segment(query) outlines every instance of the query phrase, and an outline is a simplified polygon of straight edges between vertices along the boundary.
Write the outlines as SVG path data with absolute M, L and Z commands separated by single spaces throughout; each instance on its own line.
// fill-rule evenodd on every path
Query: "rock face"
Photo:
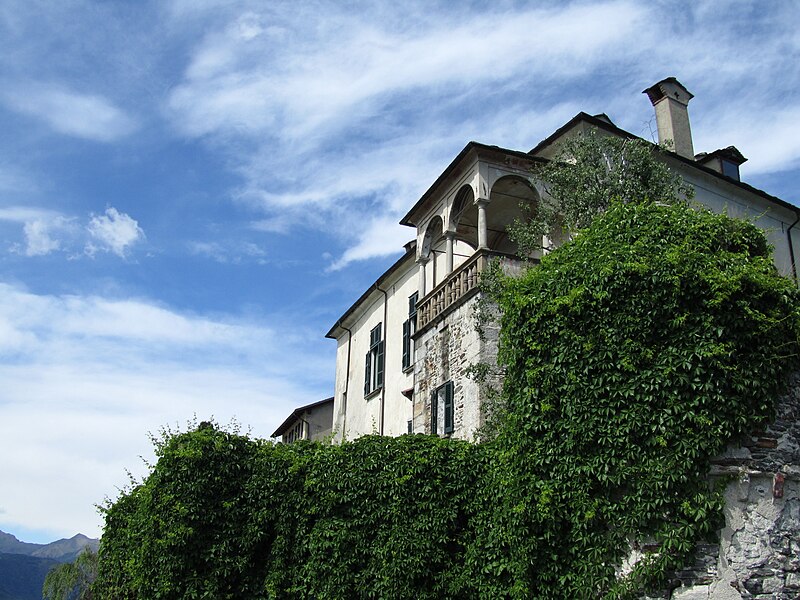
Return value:
M 695 565 L 674 575 L 677 588 L 649 598 L 668 598 L 672 600 L 800 600 L 800 373 L 792 378 L 790 392 L 777 402 L 775 420 L 770 426 L 743 439 L 713 461 L 711 478 L 729 477 L 733 480 L 726 487 L 725 526 L 720 533 L 719 544 L 699 546 Z

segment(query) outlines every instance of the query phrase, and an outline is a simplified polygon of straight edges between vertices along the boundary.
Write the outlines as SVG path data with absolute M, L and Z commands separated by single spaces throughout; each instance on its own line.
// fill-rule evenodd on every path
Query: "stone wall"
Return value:
M 800 600 L 800 374 L 792 378 L 790 393 L 778 400 L 775 421 L 768 427 L 742 439 L 713 461 L 711 478 L 732 478 L 725 491 L 725 527 L 721 530 L 718 544 L 699 545 L 696 560 L 692 566 L 675 574 L 670 589 L 650 598 L 677 600 L 791 600 Z
M 477 334 L 474 307 L 479 295 L 473 295 L 429 327 L 419 333 L 415 340 L 415 383 L 413 409 L 413 432 L 418 433 L 431 433 L 431 398 L 434 391 L 449 380 L 454 383 L 454 428 L 453 437 L 472 440 L 483 421 L 481 408 L 484 402 L 485 388 L 466 374 L 470 366 L 477 363 L 496 364 L 497 337 L 498 331 L 497 326 L 485 328 L 483 339 Z M 440 422 L 442 418 L 442 407 L 438 410 Z

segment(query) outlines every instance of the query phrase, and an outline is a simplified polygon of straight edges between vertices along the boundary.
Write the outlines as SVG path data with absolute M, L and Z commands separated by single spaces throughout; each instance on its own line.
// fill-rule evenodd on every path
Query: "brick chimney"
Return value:
M 669 77 L 642 91 L 647 94 L 655 110 L 657 124 L 659 143 L 663 144 L 672 141 L 671 150 L 683 157 L 693 160 L 695 159 L 687 107 L 693 96 L 675 77 Z

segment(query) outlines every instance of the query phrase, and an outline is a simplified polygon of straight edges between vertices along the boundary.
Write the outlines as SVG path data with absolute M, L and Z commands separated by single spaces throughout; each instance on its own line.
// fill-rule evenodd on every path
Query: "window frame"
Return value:
M 454 433 L 455 427 L 455 417 L 454 384 L 452 380 L 438 387 L 432 392 L 431 399 L 431 433 L 438 436 L 440 401 L 443 416 L 442 431 L 442 435 L 449 435 Z
M 385 342 L 382 338 L 382 323 L 379 323 L 370 330 L 370 349 L 366 352 L 365 361 L 364 396 L 367 397 L 375 393 L 383 387 L 385 374 Z
M 418 292 L 414 292 L 408 299 L 409 307 L 408 319 L 403 323 L 402 338 L 402 360 L 401 362 L 403 371 L 409 371 L 413 366 L 414 342 L 412 338 L 416 332 L 417 320 L 417 312 Z

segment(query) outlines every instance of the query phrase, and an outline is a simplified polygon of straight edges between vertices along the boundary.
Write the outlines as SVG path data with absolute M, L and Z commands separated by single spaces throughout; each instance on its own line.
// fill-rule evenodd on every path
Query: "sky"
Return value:
M 741 168 L 743 181 L 800 205 L 800 2 L 718 1 L 448 2 L 350 2 L 183 0 L 140 1 L 4 0 L 0 8 L 0 528 L 26 541 L 44 543 L 79 533 L 99 537 L 103 520 L 94 505 L 116 498 L 132 477 L 145 476 L 152 453 L 151 437 L 163 429 L 185 430 L 194 419 L 236 424 L 255 437 L 267 438 L 295 407 L 333 395 L 335 342 L 323 337 L 332 324 L 393 261 L 416 232 L 397 223 L 469 140 L 527 151 L 580 111 L 606 114 L 621 128 L 654 141 L 655 118 L 643 89 L 674 75 L 695 95 L 689 107 L 696 152 L 735 145 L 749 160 Z

